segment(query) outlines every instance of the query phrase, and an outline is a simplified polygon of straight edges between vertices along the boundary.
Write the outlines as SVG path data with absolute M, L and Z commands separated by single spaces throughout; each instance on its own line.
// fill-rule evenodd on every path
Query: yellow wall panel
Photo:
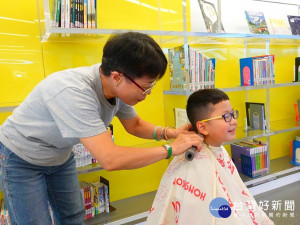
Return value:
M 182 1 L 163 0 L 159 0 L 161 9 L 160 14 L 160 22 L 161 30 L 168 31 L 183 31 L 183 10 Z
M 12 0 L 14 1 L 4 1 L 0 9 L 0 28 L 1 26 L 0 36 L 0 105 L 10 105 L 19 104 L 27 95 L 39 81 L 43 79 L 44 75 L 42 54 L 41 49 L 39 31 L 39 26 L 37 18 L 37 9 L 35 0 L 25 1 Z
M 159 14 L 158 1 L 154 0 L 145 0 L 141 1 L 135 0 L 118 0 L 108 1 L 102 0 L 97 2 L 97 11 L 98 15 L 97 18 L 98 28 L 107 29 L 128 29 L 145 30 L 143 29 L 151 30 L 155 30 L 159 29 Z M 116 6 L 118 7 L 112 7 L 112 5 Z

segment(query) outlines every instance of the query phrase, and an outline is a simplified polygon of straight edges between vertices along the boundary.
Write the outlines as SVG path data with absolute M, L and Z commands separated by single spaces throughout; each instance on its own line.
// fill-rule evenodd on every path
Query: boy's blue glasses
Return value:
M 236 111 L 226 113 L 220 116 L 215 117 L 208 119 L 202 120 L 199 122 L 204 122 L 216 119 L 222 118 L 226 121 L 224 122 L 229 122 L 233 119 L 231 118 L 237 119 L 239 116 L 238 110 L 234 110 Z

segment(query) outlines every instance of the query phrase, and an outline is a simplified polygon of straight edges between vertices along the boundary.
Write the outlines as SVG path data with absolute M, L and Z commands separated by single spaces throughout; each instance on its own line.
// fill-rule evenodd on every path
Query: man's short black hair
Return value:
M 125 33 L 112 35 L 106 43 L 103 50 L 103 55 L 101 67 L 102 71 L 105 76 L 109 76 L 112 71 L 118 71 L 124 73 L 133 78 L 138 78 L 146 75 L 150 78 L 154 78 L 161 79 L 164 74 L 166 70 L 167 64 L 167 59 L 159 45 L 149 36 L 145 34 L 137 32 L 129 32 Z
M 197 130 L 196 123 L 201 120 L 207 119 L 210 115 L 212 112 L 211 104 L 214 105 L 222 101 L 229 100 L 229 99 L 228 95 L 224 92 L 218 89 L 204 89 L 196 91 L 189 96 L 187 103 L 186 109 L 188 118 L 193 127 L 196 132 Z

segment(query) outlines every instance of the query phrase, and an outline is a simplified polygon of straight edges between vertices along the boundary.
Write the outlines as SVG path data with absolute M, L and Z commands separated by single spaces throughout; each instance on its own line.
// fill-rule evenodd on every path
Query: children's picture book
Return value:
M 174 108 L 175 114 L 175 127 L 177 128 L 187 123 L 189 123 L 189 121 L 187 115 L 186 109 L 176 108 Z
M 291 29 L 292 34 L 295 35 L 300 35 L 300 16 L 298 16 L 288 15 L 288 17 L 287 15 L 288 19 Z
M 269 33 L 267 25 L 263 12 L 259 11 L 245 11 L 246 17 L 247 22 L 251 33 L 256 34 L 269 34 Z
M 273 33 L 273 34 L 278 35 L 291 35 L 291 33 L 290 29 L 283 19 L 279 18 L 270 18 L 269 20 L 272 27 Z
M 250 102 L 246 102 L 245 105 L 246 105 L 246 109 L 247 125 L 251 127 L 253 129 L 257 129 L 261 130 L 266 129 L 265 114 L 265 108 L 264 103 L 258 103 Z
M 168 49 L 169 68 L 170 72 L 171 89 L 172 91 L 185 90 L 188 78 L 189 70 L 189 49 L 188 51 L 189 46 L 187 45 L 182 45 L 180 46 Z
M 218 31 L 218 15 L 215 6 L 212 2 L 205 0 L 198 0 L 200 8 L 203 18 L 204 19 L 206 28 L 208 32 L 215 33 L 220 32 L 225 33 L 224 28 L 222 24 L 221 25 L 220 31 Z

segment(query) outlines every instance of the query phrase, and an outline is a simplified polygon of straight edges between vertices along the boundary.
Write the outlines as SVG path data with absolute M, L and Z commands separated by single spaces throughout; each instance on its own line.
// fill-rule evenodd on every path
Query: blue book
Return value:
M 293 153 L 292 162 L 291 162 L 292 164 L 300 166 L 300 141 L 296 140 L 293 140 Z
M 241 86 L 250 86 L 254 85 L 254 80 L 253 63 L 253 58 L 251 57 L 247 58 L 242 58 L 239 60 L 240 64 L 240 68 L 241 82 Z

